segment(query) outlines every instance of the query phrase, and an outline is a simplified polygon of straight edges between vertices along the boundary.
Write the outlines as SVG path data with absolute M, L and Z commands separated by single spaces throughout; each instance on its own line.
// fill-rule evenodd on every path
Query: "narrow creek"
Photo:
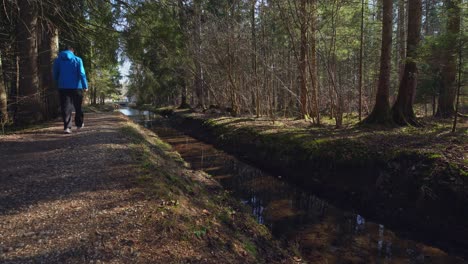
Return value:
M 195 139 L 171 127 L 165 119 L 157 115 L 148 112 L 124 108 L 120 112 L 153 131 L 162 139 L 168 143 L 196 170 L 203 170 L 211 175 L 236 197 L 252 209 L 252 213 L 258 222 L 269 228 L 274 236 L 298 248 L 309 263 L 468 263 L 459 257 L 449 255 L 439 248 L 406 238 L 402 238 L 381 224 L 369 221 L 358 213 L 339 209 L 309 192 L 282 180 L 280 175 L 270 175 L 210 145 Z

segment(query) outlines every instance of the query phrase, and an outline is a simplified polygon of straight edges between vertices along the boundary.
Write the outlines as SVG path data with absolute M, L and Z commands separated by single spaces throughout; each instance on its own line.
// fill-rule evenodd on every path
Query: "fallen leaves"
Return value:
M 302 258 L 298 257 L 299 256 L 294 256 L 293 259 L 295 262 L 302 262 Z

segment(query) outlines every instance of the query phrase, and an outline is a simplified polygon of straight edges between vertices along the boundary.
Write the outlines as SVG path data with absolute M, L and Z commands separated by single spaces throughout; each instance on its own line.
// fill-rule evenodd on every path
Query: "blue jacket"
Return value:
M 69 50 L 61 51 L 58 56 L 55 60 L 53 66 L 53 74 L 54 78 L 58 85 L 58 89 L 88 89 L 88 86 L 84 67 L 81 58 L 75 56 L 73 52 Z

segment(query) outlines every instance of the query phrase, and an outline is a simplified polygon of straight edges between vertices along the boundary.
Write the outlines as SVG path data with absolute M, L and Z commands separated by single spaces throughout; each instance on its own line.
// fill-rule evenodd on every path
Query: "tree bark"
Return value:
M 359 78 L 358 83 L 359 81 L 358 88 L 359 99 L 358 106 L 358 115 L 359 121 L 362 121 L 362 97 L 363 77 L 363 54 L 364 34 L 364 12 L 365 2 L 366 1 L 362 0 L 361 7 L 361 16 L 360 37 L 360 43 L 359 64 Z
M 391 57 L 392 35 L 392 25 L 393 5 L 392 0 L 383 0 L 382 24 L 382 39 L 380 65 L 380 72 L 376 97 L 376 102 L 371 113 L 363 122 L 369 124 L 378 124 L 387 125 L 392 123 L 392 117 L 391 119 L 389 100 L 388 102 L 390 85 Z
M 190 108 L 190 104 L 189 106 L 187 99 L 188 90 L 187 92 L 187 87 L 186 83 L 185 76 L 181 79 L 182 88 L 181 86 L 181 103 L 179 107 L 181 109 L 183 109 Z
M 201 66 L 201 27 L 202 9 L 200 0 L 194 0 L 194 34 L 195 56 L 194 60 L 195 70 L 195 93 L 197 97 L 198 101 L 198 106 L 205 110 L 204 86 L 203 88 L 204 83 L 203 78 L 203 70 Z
M 316 41 L 317 19 L 317 0 L 313 0 L 310 13 L 311 14 L 310 29 L 310 37 L 309 41 L 310 45 L 310 53 L 308 61 L 309 61 L 309 68 L 312 90 L 312 96 L 310 104 L 312 105 L 311 109 L 312 115 L 315 121 L 318 126 L 320 123 L 319 101 L 318 97 L 319 97 L 318 71 L 317 56 Z
M 97 103 L 97 93 L 96 76 L 96 72 L 92 62 L 91 61 L 88 74 L 90 79 L 90 102 L 92 105 L 96 105 Z M 94 49 L 92 45 L 91 44 L 90 51 L 90 58 L 92 59 L 94 56 Z
M 452 129 L 452 133 L 455 133 L 457 125 L 459 112 L 460 98 L 461 93 L 462 77 L 462 68 L 463 64 L 462 62 L 463 56 L 462 41 L 463 40 L 459 39 L 458 52 L 458 62 L 459 60 L 458 69 L 458 83 L 456 92 L 456 96 L 455 111 L 453 124 Z
M 43 115 L 41 113 L 41 96 L 39 88 L 39 84 L 38 65 L 37 60 L 38 56 L 37 41 L 37 25 L 38 17 L 37 2 L 30 0 L 18 0 L 19 14 L 19 21 L 16 28 L 19 57 L 19 76 L 20 80 L 19 85 L 19 101 L 17 117 L 17 124 L 29 124 L 34 123 L 43 119 Z
M 398 71 L 399 81 L 400 83 L 403 77 L 405 67 L 406 49 L 406 32 L 405 27 L 406 17 L 405 0 L 399 0 L 398 3 Z
M 181 109 L 191 108 L 187 100 L 188 95 L 187 82 L 186 77 L 187 79 L 187 68 L 183 66 L 179 69 L 179 82 L 181 86 L 181 102 L 179 106 L 180 110 Z M 177 1 L 178 7 L 178 18 L 183 34 L 186 38 L 188 34 L 189 34 L 187 26 L 187 18 L 186 9 L 185 11 L 183 0 L 179 0 Z
M 257 0 L 252 0 L 251 7 L 251 28 L 252 48 L 253 50 L 251 56 L 252 56 L 252 60 L 253 82 L 253 89 L 254 93 L 252 93 L 253 101 L 256 115 L 257 119 L 260 115 L 260 91 L 258 85 L 257 61 L 257 55 L 256 24 L 255 13 Z
M 392 109 L 392 114 L 394 122 L 399 125 L 410 125 L 419 126 L 414 113 L 413 106 L 416 90 L 418 74 L 418 68 L 416 63 L 417 49 L 420 41 L 422 6 L 422 0 L 411 0 L 409 3 L 408 18 L 409 16 L 408 26 L 407 53 L 407 57 L 405 61 L 405 65 L 403 77 L 400 83 L 397 99 Z
M 11 106 L 10 108 L 13 115 L 9 117 L 15 121 L 17 118 L 19 99 L 19 90 L 20 76 L 20 72 L 19 68 L 20 60 L 19 55 L 15 55 L 18 53 L 16 51 L 18 48 L 16 44 L 13 55 L 13 64 L 11 68 L 13 75 L 11 79 L 10 94 L 10 101 L 9 99 Z
M 441 71 L 441 75 L 442 79 L 440 83 L 439 92 L 438 107 L 436 117 L 445 118 L 450 118 L 455 114 L 455 110 L 454 106 L 456 94 L 455 79 L 456 81 L 456 46 L 452 43 L 457 43 L 456 39 L 460 31 L 461 12 L 459 6 L 460 0 L 446 0 L 445 3 L 448 12 L 447 31 L 447 43 L 449 43 L 444 49 L 442 58 Z
M 300 94 L 301 117 L 304 118 L 308 116 L 307 105 L 307 84 L 306 69 L 307 61 L 306 63 L 307 45 L 307 17 L 306 0 L 301 0 L 299 14 L 300 12 L 300 55 L 298 67 L 299 67 Z
M 56 26 L 45 21 L 41 28 L 39 36 L 41 38 L 39 46 L 40 80 L 40 87 L 44 95 L 44 105 L 43 109 L 44 113 L 44 117 L 48 119 L 57 117 L 59 113 L 59 104 L 57 91 L 52 74 L 52 69 L 53 61 L 58 53 L 58 30 Z
M 5 84 L 3 76 L 4 76 L 4 70 L 2 62 L 3 62 L 3 57 L 2 50 L 0 50 L 0 125 L 4 125 L 3 124 L 8 122 L 9 119 L 7 105 L 7 97 Z

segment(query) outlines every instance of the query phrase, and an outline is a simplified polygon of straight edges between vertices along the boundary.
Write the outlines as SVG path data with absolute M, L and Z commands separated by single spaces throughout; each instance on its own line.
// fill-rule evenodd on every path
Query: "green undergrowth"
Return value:
M 323 161 L 328 160 L 338 164 L 343 163 L 351 163 L 364 165 L 376 158 L 375 154 L 369 149 L 367 145 L 359 141 L 352 139 L 341 138 L 337 139 L 323 138 L 313 138 L 306 130 L 282 128 L 273 131 L 254 127 L 247 126 L 235 127 L 225 120 L 211 119 L 206 120 L 197 120 L 208 130 L 215 136 L 217 143 L 224 145 L 253 145 L 255 150 L 251 154 L 266 158 L 272 161 L 281 161 L 287 165 L 293 162 L 301 161 L 303 162 L 317 160 Z M 187 120 L 195 120 L 197 119 L 189 114 L 184 114 L 183 118 Z
M 161 140 L 153 133 L 133 123 L 129 122 L 121 128 L 121 132 L 128 137 L 131 142 L 130 147 L 133 159 L 138 163 L 138 174 L 135 180 L 144 190 L 147 199 L 154 200 L 160 204 L 159 209 L 161 217 L 156 222 L 158 234 L 166 239 L 188 242 L 202 252 L 220 254 L 227 262 L 258 263 L 278 263 L 278 259 L 290 259 L 288 251 L 281 248 L 278 242 L 273 240 L 268 230 L 263 226 L 255 222 L 245 206 L 233 198 L 206 174 L 200 171 L 191 171 L 178 153 L 172 151 L 170 146 Z

